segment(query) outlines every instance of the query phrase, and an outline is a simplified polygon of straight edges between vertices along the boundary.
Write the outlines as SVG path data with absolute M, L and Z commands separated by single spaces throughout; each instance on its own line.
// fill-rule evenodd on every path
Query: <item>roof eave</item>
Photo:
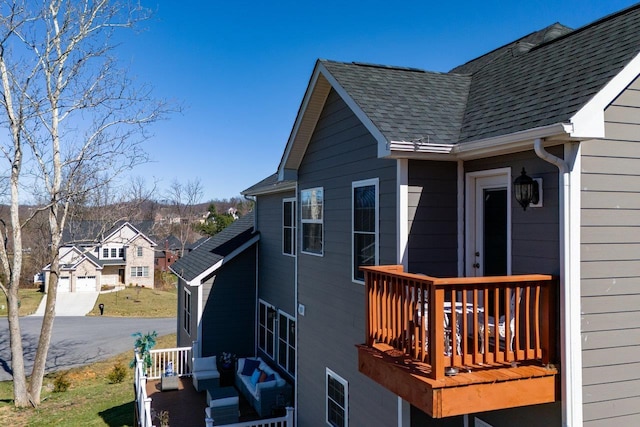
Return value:
M 262 188 L 258 188 L 252 191 L 245 191 L 241 192 L 241 195 L 246 196 L 259 196 L 279 193 L 287 191 L 295 190 L 296 186 L 295 180 L 290 182 L 282 182 L 276 185 Z
M 630 62 L 580 109 L 572 116 L 570 120 L 573 127 L 572 136 L 577 138 L 588 139 L 605 137 L 605 129 L 604 112 L 607 106 L 611 104 L 640 74 L 640 53 L 638 53 Z
M 260 237 L 260 234 L 254 234 L 251 238 L 237 248 L 222 259 L 218 261 L 203 271 L 192 279 L 188 280 L 183 277 L 170 266 L 170 270 L 173 272 L 189 286 L 201 286 L 203 280 L 207 278 L 225 264 L 250 247 L 258 241 Z
M 307 89 L 278 169 L 279 179 L 283 179 L 286 170 L 297 170 L 305 152 L 331 89 L 335 90 L 376 140 L 378 144 L 378 157 L 387 157 L 390 153 L 388 146 L 389 142 L 382 133 L 349 94 L 319 60 L 314 70 Z

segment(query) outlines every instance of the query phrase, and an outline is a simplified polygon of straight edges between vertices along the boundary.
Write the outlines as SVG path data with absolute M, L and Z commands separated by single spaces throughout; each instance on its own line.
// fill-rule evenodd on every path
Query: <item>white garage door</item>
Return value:
M 57 289 L 58 287 L 58 292 L 69 292 L 70 290 L 70 280 L 69 276 L 61 276 L 60 278 L 59 276 L 58 284 Z
M 76 292 L 96 291 L 96 276 L 78 276 L 76 283 Z

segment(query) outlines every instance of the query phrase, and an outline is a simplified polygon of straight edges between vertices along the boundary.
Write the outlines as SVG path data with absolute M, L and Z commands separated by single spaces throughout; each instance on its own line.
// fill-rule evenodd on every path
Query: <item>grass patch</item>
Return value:
M 20 301 L 19 315 L 24 316 L 33 314 L 37 309 L 41 301 L 45 294 L 34 288 L 18 289 Z M 7 302 L 2 293 L 0 292 L 1 297 L 0 300 L 0 316 L 7 316 L 8 312 Z
M 15 426 L 93 426 L 122 427 L 134 425 L 133 369 L 128 368 L 125 380 L 120 383 L 111 383 L 108 377 L 114 366 L 121 363 L 127 366 L 133 356 L 131 352 L 126 352 L 107 360 L 82 367 L 50 374 L 45 377 L 41 403 L 38 408 L 18 409 L 13 408 L 13 393 L 11 381 L 0 382 L 0 425 Z M 64 371 L 70 382 L 70 388 L 65 392 L 53 393 L 54 378 Z M 176 334 L 170 334 L 158 338 L 156 348 L 176 347 Z
M 140 287 L 127 287 L 120 291 L 100 294 L 92 311 L 87 314 L 89 316 L 100 316 L 99 303 L 104 304 L 104 315 L 114 317 L 175 317 L 177 314 L 177 289 L 163 290 L 151 289 Z

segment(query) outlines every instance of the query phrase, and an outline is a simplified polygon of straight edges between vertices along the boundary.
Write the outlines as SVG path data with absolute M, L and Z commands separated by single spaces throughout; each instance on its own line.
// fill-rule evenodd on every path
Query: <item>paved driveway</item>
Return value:
M 54 328 L 50 347 L 47 359 L 47 371 L 50 372 L 86 364 L 105 359 L 128 350 L 133 350 L 134 339 L 131 335 L 136 332 L 148 333 L 155 330 L 159 335 L 163 335 L 176 332 L 176 326 L 177 322 L 175 318 L 155 319 L 95 317 L 57 317 L 54 322 Z M 30 316 L 20 318 L 27 374 L 31 372 L 34 357 L 41 326 L 42 318 Z M 12 380 L 11 370 L 8 323 L 6 318 L 1 318 L 0 323 L 0 381 Z

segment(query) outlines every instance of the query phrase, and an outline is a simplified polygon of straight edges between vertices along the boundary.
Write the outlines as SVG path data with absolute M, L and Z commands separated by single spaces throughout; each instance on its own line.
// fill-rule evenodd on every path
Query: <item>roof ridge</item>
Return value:
M 640 2 L 621 10 L 617 11 L 586 24 L 573 30 L 569 32 L 558 36 L 552 39 L 543 41 L 543 42 L 533 47 L 531 50 L 536 50 L 544 47 L 555 42 L 565 39 L 574 35 L 579 34 L 589 29 L 628 13 L 636 9 L 640 8 Z

